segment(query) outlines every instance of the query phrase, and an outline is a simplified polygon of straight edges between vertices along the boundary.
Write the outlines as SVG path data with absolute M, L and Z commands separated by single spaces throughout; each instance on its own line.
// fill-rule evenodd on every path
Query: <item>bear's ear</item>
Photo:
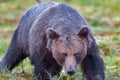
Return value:
M 93 35 L 90 28 L 86 25 L 85 25 L 82 27 L 81 28 L 78 33 L 78 36 L 83 37 L 87 40 L 88 47 L 90 47 L 93 41 L 92 35 Z
M 51 28 L 48 28 L 47 31 L 47 37 L 50 39 L 55 40 L 53 39 L 58 39 L 59 35 L 56 31 Z
M 86 38 L 87 37 L 89 33 L 89 29 L 87 25 L 85 25 L 82 27 L 81 28 L 78 33 L 78 36 Z

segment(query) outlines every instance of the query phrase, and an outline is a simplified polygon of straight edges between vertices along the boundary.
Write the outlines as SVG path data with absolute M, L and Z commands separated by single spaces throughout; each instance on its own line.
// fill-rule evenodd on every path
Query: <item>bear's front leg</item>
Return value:
M 31 58 L 35 60 L 31 60 L 34 61 L 32 63 L 34 66 L 34 68 L 36 80 L 50 80 L 53 76 L 57 75 L 55 76 L 59 76 L 60 72 L 61 72 L 62 68 L 55 60 L 52 56 L 52 53 L 48 53 L 45 55 L 41 55 L 42 57 L 39 56 L 39 58 L 38 55 L 34 55 L 34 59 L 33 57 Z M 38 57 L 38 59 L 36 58 Z
M 51 76 L 51 77 L 56 76 L 60 76 L 60 73 L 62 69 L 62 66 L 57 63 L 53 56 L 51 52 L 50 52 L 45 56 L 47 57 L 43 60 L 45 61 L 43 62 L 46 67 L 46 69 L 49 73 Z
M 99 51 L 97 46 L 95 42 L 94 44 L 92 44 L 90 48 L 88 48 L 86 57 L 84 59 L 82 62 L 81 66 L 84 74 L 85 75 L 87 80 L 104 80 L 105 76 L 104 75 L 104 64 L 102 60 L 99 55 Z
M 50 76 L 51 77 L 48 71 L 45 69 L 43 64 L 42 63 L 38 63 L 34 65 L 35 75 L 35 79 L 38 80 L 50 80 Z
M 47 66 L 44 64 L 44 60 L 45 56 L 46 53 L 44 53 L 40 55 L 39 53 L 39 55 L 35 54 L 30 57 L 31 59 L 31 63 L 34 67 L 34 71 L 35 77 L 36 80 L 50 80 L 50 76 L 48 71 L 46 69 Z
M 39 29 L 36 28 L 37 26 L 38 25 L 34 26 L 31 30 L 29 34 L 29 50 L 31 63 L 34 67 L 34 72 L 36 80 L 49 80 L 50 78 L 50 77 L 47 70 L 46 71 L 46 67 L 44 63 L 44 59 L 46 58 L 46 54 L 48 54 L 48 51 L 46 47 L 47 41 L 45 32 L 39 28 Z

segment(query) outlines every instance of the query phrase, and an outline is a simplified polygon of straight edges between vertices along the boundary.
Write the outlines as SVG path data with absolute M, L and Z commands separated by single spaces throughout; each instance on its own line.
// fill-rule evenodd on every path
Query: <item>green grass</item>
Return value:
M 119 16 L 120 17 L 118 13 L 120 13 L 120 5 L 119 7 L 120 1 L 118 0 L 110 0 L 112 1 L 106 0 L 97 0 L 99 1 L 91 0 L 59 0 L 59 2 L 64 2 L 69 4 L 75 8 L 82 13 L 87 20 L 87 21 L 93 29 L 97 43 L 99 46 L 100 51 L 100 55 L 103 59 L 105 64 L 106 70 L 105 68 L 106 78 L 105 80 L 111 80 L 111 78 L 116 78 L 120 79 L 120 20 Z M 35 0 L 0 0 L 0 42 L 0 62 L 3 56 L 4 56 L 11 39 L 13 32 L 16 28 L 21 17 L 23 13 L 34 5 L 36 4 Z M 25 60 L 13 70 L 12 74 L 6 71 L 2 73 L 0 73 L 0 80 L 33 80 L 33 67 L 30 63 L 29 59 L 28 58 Z M 51 80 L 85 80 L 85 79 L 82 74 L 80 68 L 78 68 L 77 73 L 78 75 L 74 77 L 70 77 L 65 75 L 64 71 L 62 72 L 60 77 L 55 77 Z M 58 3 L 58 0 L 54 0 L 52 1 L 57 1 Z M 46 1 L 48 0 L 44 0 Z

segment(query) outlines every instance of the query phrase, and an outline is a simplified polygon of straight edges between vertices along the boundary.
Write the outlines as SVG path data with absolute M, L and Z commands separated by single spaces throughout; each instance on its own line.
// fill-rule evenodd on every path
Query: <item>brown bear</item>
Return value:
M 40 3 L 29 10 L 23 15 L 17 28 L 15 31 L 10 44 L 6 53 L 0 64 L 0 69 L 1 71 L 6 68 L 11 71 L 17 65 L 24 59 L 27 57 L 29 57 L 31 61 L 31 63 L 34 67 L 35 76 L 37 80 L 48 80 L 55 75 L 59 75 L 60 72 L 63 67 L 65 71 L 68 75 L 73 76 L 76 72 L 77 67 L 80 63 L 83 73 L 87 80 L 104 80 L 104 65 L 102 60 L 99 55 L 99 52 L 98 47 L 95 40 L 92 32 L 89 26 L 81 14 L 80 14 L 74 9 L 68 5 L 61 3 L 47 2 L 49 3 Z

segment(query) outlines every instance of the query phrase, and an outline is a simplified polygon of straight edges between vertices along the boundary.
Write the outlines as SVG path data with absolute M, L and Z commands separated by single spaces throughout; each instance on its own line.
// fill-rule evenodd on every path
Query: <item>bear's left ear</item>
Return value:
M 52 40 L 56 39 L 60 36 L 59 35 L 54 29 L 50 28 L 48 28 L 47 31 L 47 37 Z
M 90 47 L 93 40 L 92 41 L 91 34 L 92 34 L 90 28 L 86 25 L 85 25 L 82 27 L 81 28 L 78 33 L 78 36 L 81 37 L 85 38 L 87 41 L 88 47 Z
M 52 51 L 51 47 L 52 43 L 52 40 L 57 39 L 58 39 L 59 35 L 54 29 L 50 28 L 48 28 L 46 33 L 47 35 L 48 40 L 47 43 L 46 48 L 50 51 Z

